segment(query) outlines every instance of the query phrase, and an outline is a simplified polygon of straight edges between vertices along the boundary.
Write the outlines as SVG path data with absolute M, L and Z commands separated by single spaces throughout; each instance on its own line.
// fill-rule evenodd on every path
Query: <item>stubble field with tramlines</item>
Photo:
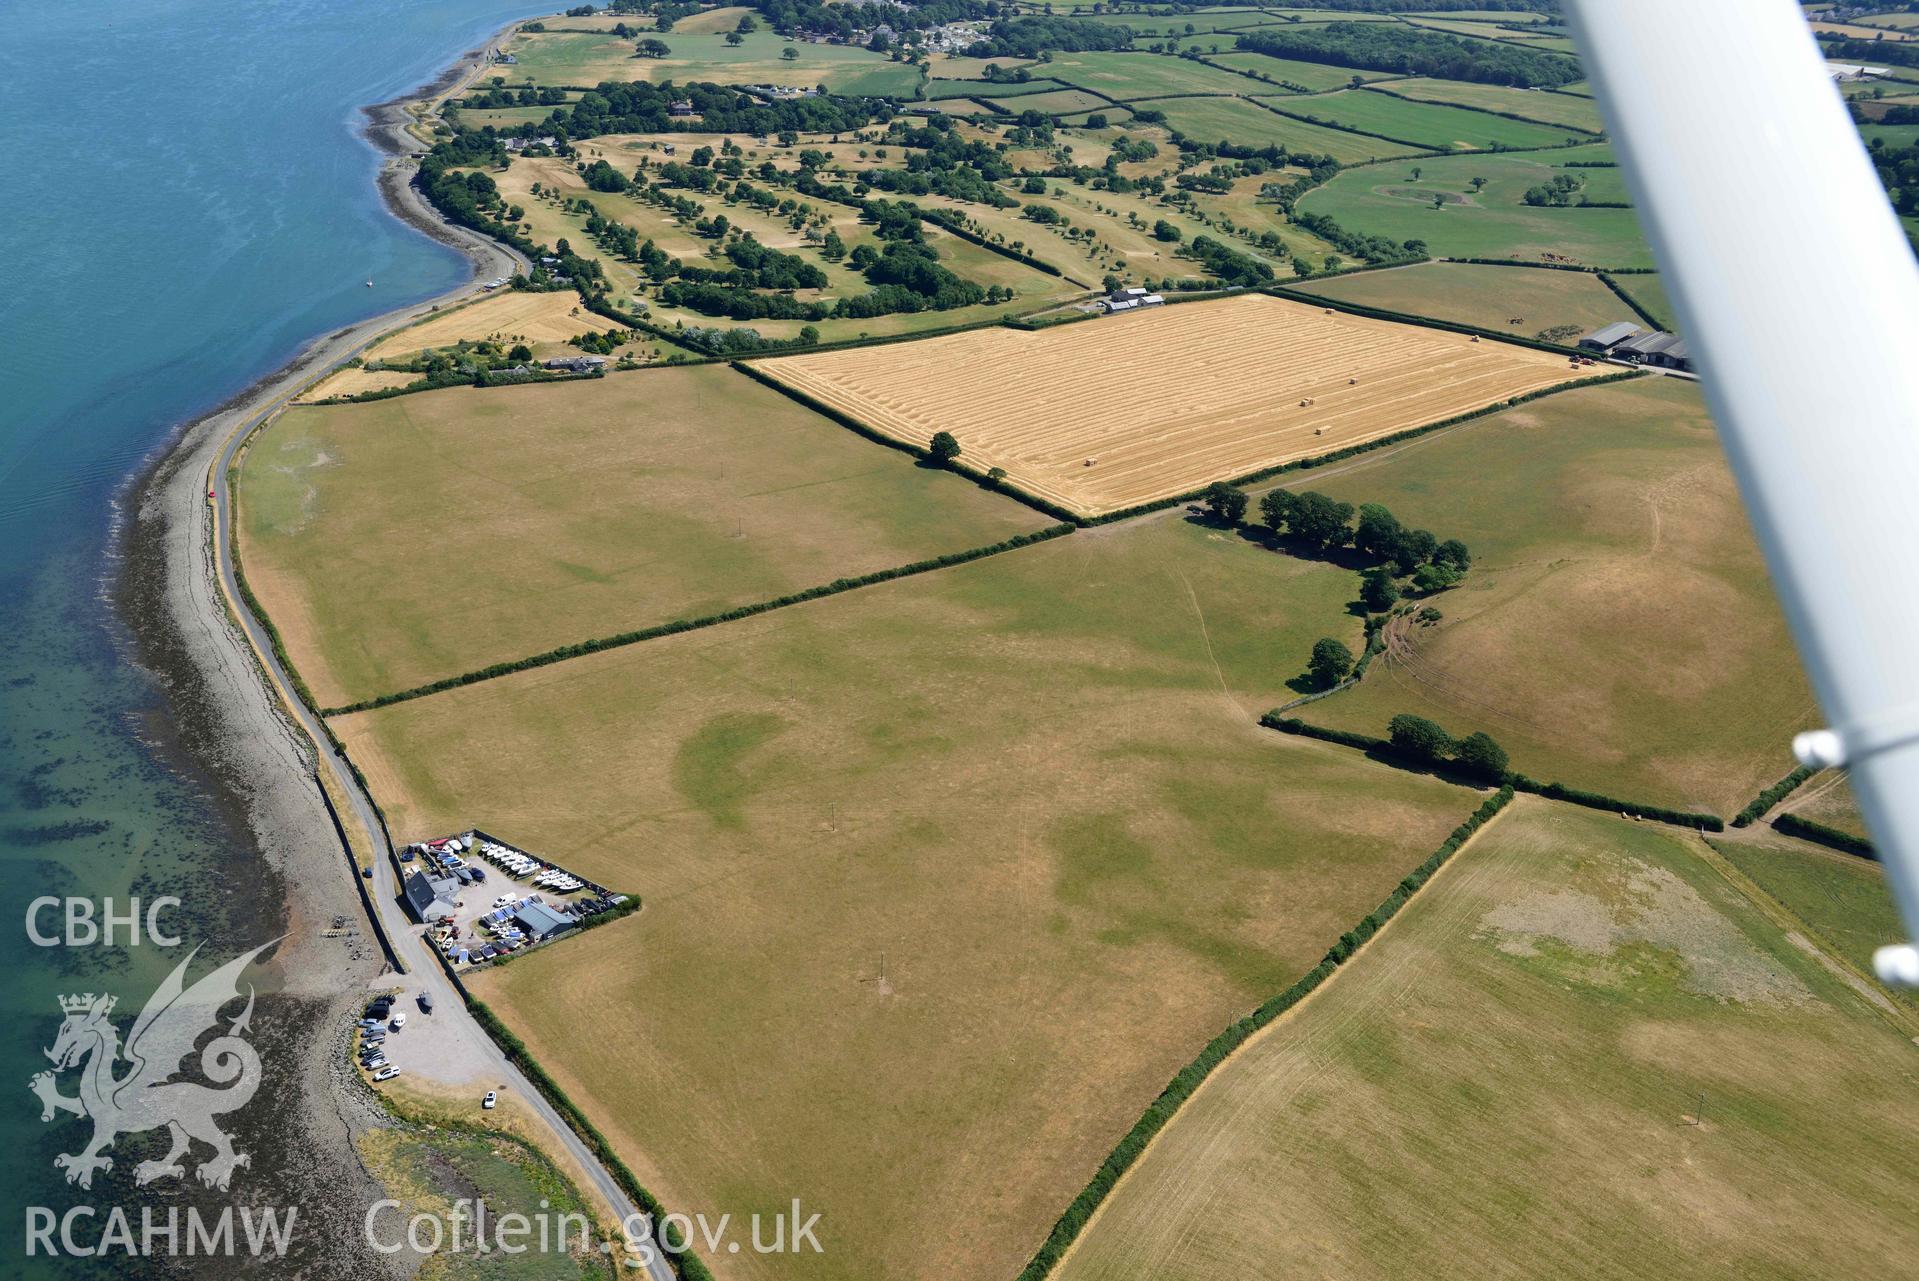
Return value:
M 1260 294 L 1088 321 L 1037 334 L 988 329 L 923 341 L 777 359 L 758 366 L 768 375 L 889 437 L 920 446 L 941 430 L 959 440 L 963 463 L 978 471 L 1001 467 L 1012 484 L 1082 515 L 1095 516 L 1432 423 L 1568 380 L 1609 372 L 1536 349 L 1338 312 Z

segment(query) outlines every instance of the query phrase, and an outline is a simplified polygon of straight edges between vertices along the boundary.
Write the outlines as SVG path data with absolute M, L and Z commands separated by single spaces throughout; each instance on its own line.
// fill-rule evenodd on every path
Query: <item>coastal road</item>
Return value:
M 342 757 L 335 750 L 317 715 L 293 694 L 293 684 L 262 624 L 245 605 L 236 576 L 232 551 L 232 500 L 227 479 L 233 461 L 254 430 L 283 409 L 295 393 L 289 391 L 258 412 L 223 442 L 209 469 L 212 552 L 222 590 L 251 647 L 282 702 L 314 745 L 316 768 L 326 771 L 349 801 L 351 813 L 341 818 L 361 826 L 374 853 L 371 897 L 382 928 L 408 972 L 402 985 L 407 995 L 431 994 L 435 1021 L 452 1020 L 464 1045 L 462 1059 L 483 1069 L 482 1075 L 521 1099 L 548 1128 L 622 1222 L 632 1221 L 638 1209 L 606 1168 L 531 1082 L 510 1062 L 467 1010 L 419 929 L 405 915 L 398 902 L 398 890 L 381 825 L 369 799 Z M 376 334 L 338 354 L 315 374 L 322 377 L 368 346 Z M 673 1281 L 673 1274 L 661 1253 L 654 1251 L 648 1270 L 655 1281 Z M 471 293 L 470 285 L 453 296 Z
M 233 555 L 233 502 L 227 478 L 235 457 L 256 429 L 286 408 L 299 393 L 361 353 L 386 332 L 423 311 L 480 296 L 476 281 L 529 269 L 525 258 L 512 249 L 440 220 L 411 184 L 413 164 L 404 154 L 410 145 L 397 111 L 374 121 L 369 138 L 392 156 L 381 182 L 396 214 L 437 239 L 465 250 L 474 263 L 474 279 L 442 296 L 358 323 L 318 341 L 294 363 L 294 373 L 263 383 L 252 403 L 238 402 L 231 410 L 239 425 L 227 434 L 206 464 L 205 486 L 212 519 L 200 524 L 210 540 L 205 559 L 216 569 L 218 589 L 266 678 L 269 697 L 283 705 L 313 746 L 315 768 L 326 773 L 349 803 L 341 822 L 359 825 L 375 853 L 370 893 L 382 929 L 408 972 L 401 983 L 409 996 L 430 993 L 434 1007 L 431 1044 L 457 1055 L 464 1071 L 450 1074 L 484 1079 L 475 1089 L 496 1088 L 517 1098 L 549 1129 L 574 1166 L 622 1222 L 632 1222 L 639 1211 L 607 1169 L 531 1082 L 513 1066 L 473 1017 L 419 931 L 403 914 L 381 825 L 371 803 L 316 716 L 298 697 L 263 625 L 246 606 L 239 590 Z M 661 1252 L 654 1251 L 647 1268 L 652 1281 L 675 1281 Z M 468 79 L 488 63 L 485 51 L 474 56 Z

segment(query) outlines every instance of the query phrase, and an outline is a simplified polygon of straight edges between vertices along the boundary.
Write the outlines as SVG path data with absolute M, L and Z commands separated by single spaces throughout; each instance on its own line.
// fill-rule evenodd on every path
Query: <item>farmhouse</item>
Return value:
M 677 100 L 670 103 L 669 108 L 669 117 L 689 117 L 695 114 L 693 105 L 690 100 Z
M 1627 322 L 1619 322 L 1604 327 L 1580 338 L 1577 343 L 1580 348 L 1604 354 L 1611 352 L 1618 345 L 1632 338 L 1640 332 L 1637 326 Z
M 428 876 L 416 870 L 406 878 L 403 888 L 404 904 L 410 916 L 425 925 L 453 916 L 457 908 L 457 883 L 449 879 Z
M 544 361 L 544 367 L 549 370 L 562 370 L 577 373 L 588 373 L 600 370 L 607 364 L 606 358 L 592 355 L 550 358 Z

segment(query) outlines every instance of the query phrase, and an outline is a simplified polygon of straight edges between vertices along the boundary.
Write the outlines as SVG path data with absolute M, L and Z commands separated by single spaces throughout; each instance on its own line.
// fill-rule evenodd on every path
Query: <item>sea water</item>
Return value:
M 25 1261 L 25 1206 L 68 1207 L 125 1195 L 123 1162 L 112 1197 L 68 1187 L 52 1158 L 81 1144 L 90 1127 L 69 1117 L 46 1126 L 28 1086 L 61 1022 L 60 994 L 120 991 L 122 1030 L 179 953 L 152 946 L 37 946 L 26 936 L 27 903 L 42 895 L 116 901 L 174 895 L 189 905 L 160 924 L 244 941 L 249 923 L 233 913 L 278 914 L 249 893 L 256 854 L 201 775 L 166 752 L 168 710 L 151 678 L 133 666 L 109 602 L 118 502 L 129 480 L 178 427 L 285 362 L 311 337 L 458 285 L 467 261 L 389 216 L 374 187 L 380 158 L 360 137 L 360 107 L 416 88 L 507 21 L 542 11 L 537 5 L 496 0 L 90 0 L 82 4 L 13 3 L 0 10 L 0 530 L 0 875 L 7 889 L 0 924 L 0 1132 L 8 1159 L 0 1162 L 0 1275 L 99 1275 L 100 1265 Z M 65 934 L 58 913 L 42 913 L 41 932 Z

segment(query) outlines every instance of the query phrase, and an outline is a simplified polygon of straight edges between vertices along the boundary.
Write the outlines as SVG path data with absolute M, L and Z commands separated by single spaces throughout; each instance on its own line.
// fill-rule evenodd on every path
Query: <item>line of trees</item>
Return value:
M 1297 546 L 1322 555 L 1348 546 L 1376 563 L 1362 575 L 1362 596 L 1369 608 L 1382 611 L 1396 602 L 1402 593 L 1396 579 L 1410 577 L 1413 589 L 1426 594 L 1455 586 L 1471 567 L 1470 549 L 1459 539 L 1440 540 L 1430 531 L 1405 527 L 1383 504 L 1369 503 L 1356 507 L 1313 490 L 1299 493 L 1277 488 L 1261 498 L 1260 511 L 1265 525 L 1276 536 L 1286 536 Z M 1233 528 L 1244 523 L 1250 500 L 1243 490 L 1219 481 L 1202 493 L 1201 502 L 1211 520 Z
M 1326 24 L 1266 27 L 1236 37 L 1236 48 L 1282 58 L 1401 74 L 1522 87 L 1552 87 L 1576 81 L 1584 75 L 1575 57 L 1498 42 L 1472 39 L 1397 23 L 1340 21 Z

